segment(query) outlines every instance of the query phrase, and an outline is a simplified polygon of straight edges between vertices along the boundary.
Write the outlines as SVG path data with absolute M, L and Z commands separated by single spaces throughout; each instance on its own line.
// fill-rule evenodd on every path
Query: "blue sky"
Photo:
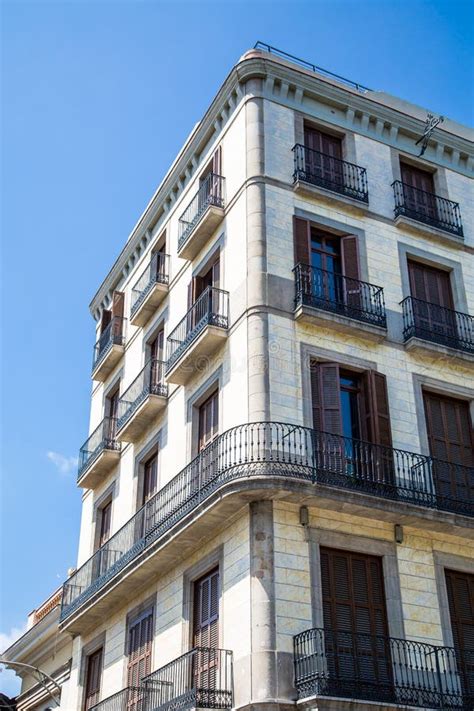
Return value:
M 81 496 L 75 485 L 75 458 L 87 432 L 94 325 L 87 306 L 167 167 L 239 56 L 259 39 L 367 85 L 402 97 L 464 123 L 472 123 L 473 85 L 472 47 L 469 43 L 473 4 L 456 0 L 396 0 L 228 1 L 162 2 L 106 1 L 2 2 L 3 61 L 2 200 L 2 325 L 4 356 L 2 362 L 2 445 L 1 532 L 3 581 L 1 606 L 0 651 L 22 626 L 28 613 L 61 583 L 76 558 Z M 0 690 L 14 692 L 15 686 L 0 673 Z

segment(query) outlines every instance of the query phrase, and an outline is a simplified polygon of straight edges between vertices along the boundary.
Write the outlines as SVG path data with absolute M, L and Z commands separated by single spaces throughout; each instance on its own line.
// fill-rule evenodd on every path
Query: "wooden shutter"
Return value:
M 346 678 L 353 684 L 357 681 L 370 684 L 367 691 L 371 689 L 382 699 L 384 691 L 391 681 L 391 667 L 389 646 L 386 640 L 388 636 L 388 628 L 383 577 L 382 559 L 374 556 L 325 548 L 321 548 L 321 565 L 324 627 L 326 631 L 325 636 L 325 646 L 328 669 L 336 684 L 342 684 Z M 375 635 L 379 636 L 378 640 L 373 639 Z
M 213 155 L 212 162 L 212 172 L 217 175 L 222 175 L 222 148 L 223 147 L 219 146 Z
M 112 317 L 123 318 L 124 312 L 124 300 L 125 296 L 123 292 L 117 291 L 113 291 L 112 312 Z
M 391 426 L 390 419 L 388 395 L 386 376 L 376 371 L 367 371 L 364 375 L 364 396 L 365 434 L 371 443 L 392 447 Z
M 313 128 L 305 126 L 304 133 L 305 146 L 313 150 L 318 151 L 326 155 L 341 159 L 342 157 L 342 152 L 341 139 Z
M 101 648 L 87 657 L 86 668 L 85 698 L 84 707 L 85 711 L 86 711 L 99 702 L 100 697 L 100 693 L 102 670 L 102 664 L 103 650 Z
M 341 411 L 340 388 L 339 365 L 330 363 L 318 363 L 311 361 L 311 388 L 313 419 L 313 426 L 315 430 L 338 435 L 342 435 L 342 416 Z
M 199 451 L 201 451 L 214 440 L 218 433 L 218 421 L 219 417 L 218 408 L 218 391 L 216 391 L 199 407 L 199 424 L 198 443 Z
M 219 648 L 219 570 L 216 568 L 194 583 L 193 627 L 193 647 L 200 647 Z
M 416 262 L 408 261 L 410 288 L 411 295 L 415 298 L 450 309 L 453 309 L 453 302 L 449 272 Z
M 153 634 L 153 611 L 148 611 L 131 625 L 129 629 L 128 642 L 127 686 L 139 686 L 145 676 L 151 672 L 151 658 Z
M 402 182 L 412 187 L 432 194 L 435 192 L 434 189 L 433 175 L 429 172 L 413 166 L 403 163 L 400 164 Z
M 144 464 L 143 483 L 143 490 L 142 505 L 146 503 L 157 491 L 158 475 L 158 453 L 156 453 Z
M 307 220 L 294 216 L 293 220 L 294 232 L 294 244 L 295 264 L 300 263 L 306 265 L 310 265 L 310 224 Z
M 358 248 L 358 244 L 357 237 L 350 235 L 341 238 L 341 252 L 343 271 L 343 275 L 351 279 L 360 280 L 360 272 Z
M 107 309 L 102 310 L 101 319 L 100 333 L 102 334 L 110 323 L 112 316 L 112 312 Z
M 469 689 L 474 689 L 474 575 L 450 570 L 445 571 L 452 632 L 464 694 Z
M 100 528 L 99 547 L 105 544 L 110 537 L 111 521 L 112 501 L 111 500 L 100 509 Z

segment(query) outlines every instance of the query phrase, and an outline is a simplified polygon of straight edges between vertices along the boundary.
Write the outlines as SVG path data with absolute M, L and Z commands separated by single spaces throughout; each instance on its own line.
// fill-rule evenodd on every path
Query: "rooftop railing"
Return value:
M 99 456 L 102 451 L 107 450 L 120 451 L 122 445 L 115 438 L 117 419 L 113 417 L 105 417 L 99 425 L 88 438 L 82 446 L 79 453 L 78 474 L 78 480 L 91 465 L 95 459 Z
M 401 303 L 403 311 L 403 333 L 405 341 L 413 337 L 428 341 L 474 354 L 474 317 L 467 314 L 449 309 L 436 304 L 430 303 L 410 296 L 405 298 Z
M 230 709 L 233 705 L 233 659 L 232 652 L 228 650 L 198 647 L 185 654 L 158 670 L 154 672 L 144 679 L 147 699 L 147 711 L 162 711 L 180 709 L 202 708 L 209 709 Z
M 266 422 L 245 424 L 231 429 L 220 435 L 179 473 L 159 490 L 144 506 L 64 583 L 61 618 L 64 620 L 170 529 L 227 483 L 238 478 L 267 477 L 301 481 L 354 491 L 406 504 L 411 504 L 474 516 L 474 467 L 463 467 L 434 459 L 428 456 L 334 435 L 295 425 L 283 423 Z M 449 476 L 450 488 L 445 483 Z
M 293 147 L 294 161 L 294 171 L 293 175 L 294 181 L 303 181 L 349 197 L 368 204 L 368 189 L 366 169 L 356 165 L 309 148 L 301 144 L 297 144 Z
M 413 187 L 401 181 L 394 181 L 392 185 L 395 199 L 395 217 L 402 215 L 451 233 L 460 238 L 464 237 L 459 204 L 437 195 Z
M 294 638 L 295 683 L 299 699 L 318 695 L 395 704 L 447 711 L 449 709 L 471 710 L 474 697 L 474 677 L 472 673 L 474 653 L 469 664 L 466 655 L 461 659 L 454 648 L 440 646 L 384 636 L 316 628 L 305 631 Z
M 151 260 L 140 276 L 132 289 L 131 296 L 131 318 L 136 313 L 146 299 L 155 284 L 162 284 L 167 285 L 169 282 L 169 255 L 157 252 L 152 254 Z
M 209 206 L 224 208 L 225 204 L 225 178 L 214 173 L 210 173 L 201 184 L 197 192 L 192 199 L 179 219 L 178 246 L 178 251 L 182 248 L 193 230 Z
M 328 311 L 384 328 L 386 327 L 386 319 L 383 288 L 339 274 L 299 263 L 294 269 L 295 277 L 295 301 L 296 307 L 304 305 L 310 306 Z
M 164 376 L 165 362 L 155 358 L 149 360 L 139 374 L 119 399 L 118 408 L 118 413 L 117 430 L 120 430 L 130 419 L 134 413 L 149 395 L 155 395 L 167 397 L 168 393 L 168 387 L 164 380 Z
M 166 372 L 169 372 L 178 359 L 183 355 L 193 342 L 202 332 L 206 326 L 215 326 L 226 330 L 229 325 L 229 293 L 215 287 L 207 287 L 167 338 L 167 357 Z
M 104 359 L 114 344 L 117 345 L 123 346 L 125 342 L 124 334 L 126 318 L 118 317 L 113 317 L 110 322 L 101 334 L 94 347 L 93 364 L 93 369 L 98 366 L 100 362 Z

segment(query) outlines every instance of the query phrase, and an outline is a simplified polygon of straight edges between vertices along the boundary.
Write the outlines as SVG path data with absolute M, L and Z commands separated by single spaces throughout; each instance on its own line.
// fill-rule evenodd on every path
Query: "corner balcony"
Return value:
M 125 343 L 125 329 L 126 319 L 119 317 L 113 317 L 100 336 L 94 348 L 92 375 L 93 380 L 104 382 L 123 356 Z
M 110 473 L 120 458 L 121 445 L 116 439 L 116 426 L 117 422 L 116 418 L 106 417 L 89 437 L 80 449 L 77 483 L 81 488 L 93 488 L 97 486 L 103 477 Z
M 316 195 L 330 197 L 334 200 L 361 208 L 368 209 L 368 189 L 366 169 L 356 165 L 309 148 L 301 144 L 296 144 L 292 149 L 294 156 L 294 167 L 293 178 L 295 191 L 311 196 Z
M 178 250 L 178 256 L 184 259 L 191 260 L 197 255 L 222 221 L 224 217 L 225 197 L 225 178 L 211 172 L 205 179 L 197 192 L 179 219 Z
M 434 235 L 441 233 L 446 233 L 462 242 L 463 238 L 463 229 L 459 204 L 431 193 L 415 188 L 400 181 L 395 181 L 392 185 L 394 191 L 395 205 L 395 225 L 405 227 L 411 227 L 425 234 Z
M 375 342 L 383 340 L 386 335 L 386 318 L 383 288 L 338 274 L 299 263 L 294 269 L 295 279 L 295 318 L 300 321 L 333 328 L 340 332 L 359 335 Z
M 131 296 L 131 300 L 130 321 L 132 325 L 141 327 L 146 324 L 168 293 L 169 283 L 169 256 L 161 253 L 154 253 L 149 264 L 142 273 L 132 289 Z
M 133 595 L 138 586 L 147 583 L 165 567 L 193 552 L 198 542 L 215 533 L 216 520 L 224 520 L 233 515 L 253 496 L 272 496 L 272 491 L 285 492 L 292 501 L 320 502 L 325 498 L 358 511 L 374 512 L 379 517 L 383 513 L 391 522 L 433 526 L 433 510 L 439 511 L 437 526 L 450 525 L 461 515 L 461 525 L 469 527 L 469 517 L 474 517 L 474 468 L 436 460 L 428 456 L 325 433 L 292 424 L 264 422 L 240 425 L 221 434 L 179 473 L 159 490 L 144 506 L 64 583 L 60 623 L 70 631 L 79 633 L 84 626 L 95 624 L 127 595 Z
M 474 317 L 464 313 L 445 308 L 441 306 L 410 297 L 406 297 L 401 303 L 403 311 L 403 336 L 407 350 L 419 350 L 440 352 L 468 360 L 474 360 Z
M 187 711 L 193 709 L 231 709 L 233 705 L 233 656 L 231 651 L 219 649 L 198 647 L 188 652 L 144 678 L 139 686 L 130 686 L 108 697 L 92 707 L 89 711 L 173 711 Z
M 153 421 L 166 408 L 168 393 L 168 387 L 164 380 L 164 371 L 165 363 L 157 359 L 150 359 L 136 378 L 122 395 L 119 400 L 118 407 L 118 417 L 116 439 L 122 442 L 135 442 L 142 438 Z
M 229 324 L 229 293 L 214 287 L 207 287 L 180 322 L 167 338 L 167 359 L 165 375 L 167 382 L 183 385 L 197 372 L 205 368 L 211 357 L 227 337 Z
M 462 658 L 454 648 L 383 636 L 318 628 L 313 628 L 294 637 L 295 682 L 300 706 L 316 707 L 322 711 L 333 709 L 334 698 L 353 702 L 346 708 L 366 710 L 365 703 L 374 702 L 380 707 L 393 708 L 393 703 L 401 707 L 466 711 L 473 708 L 474 696 L 474 679 L 472 672 L 474 653 L 466 651 Z

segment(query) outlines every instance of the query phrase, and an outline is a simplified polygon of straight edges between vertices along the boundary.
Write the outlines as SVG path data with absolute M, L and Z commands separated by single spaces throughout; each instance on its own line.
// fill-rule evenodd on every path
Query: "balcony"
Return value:
M 130 321 L 132 325 L 141 327 L 145 325 L 168 293 L 169 277 L 169 256 L 158 252 L 152 255 L 150 262 L 133 287 L 131 295 L 131 302 Z
M 441 306 L 411 297 L 406 297 L 401 303 L 403 311 L 403 335 L 407 350 L 442 350 L 449 349 L 451 353 L 471 360 L 474 356 L 474 317 L 467 314 L 448 309 Z
M 100 336 L 94 347 L 92 374 L 93 379 L 102 382 L 106 380 L 121 358 L 124 352 L 125 339 L 124 335 L 126 319 L 119 317 L 113 317 Z
M 383 288 L 338 274 L 299 263 L 294 269 L 295 279 L 295 319 L 325 326 L 329 325 L 337 330 L 347 333 L 356 331 L 359 335 L 367 335 L 370 340 L 381 341 L 386 335 L 386 319 Z
M 465 711 L 473 708 L 474 694 L 474 679 L 472 675 L 473 653 L 466 652 L 462 659 L 455 649 L 407 640 L 373 635 L 315 628 L 306 631 L 294 637 L 295 683 L 299 700 L 317 697 L 328 697 L 377 703 L 377 709 L 383 704 L 395 704 L 426 709 L 457 709 Z
M 147 700 L 146 711 L 170 711 L 200 708 L 205 709 L 231 709 L 233 705 L 233 656 L 231 651 L 219 649 L 198 647 L 192 650 L 146 677 L 143 681 Z
M 331 195 L 333 199 L 339 199 L 344 203 L 367 208 L 368 202 L 368 189 L 366 169 L 356 165 L 309 148 L 301 144 L 296 144 L 292 149 L 294 156 L 294 168 L 293 177 L 295 190 L 306 194 Z
M 122 589 L 115 587 L 115 595 L 123 595 L 126 587 L 132 593 L 138 583 L 131 573 L 125 582 L 125 569 L 140 576 L 143 582 L 157 569 L 151 558 L 151 547 L 156 551 L 168 532 L 173 528 L 197 517 L 196 511 L 204 505 L 208 508 L 214 494 L 223 501 L 222 491 L 233 482 L 234 490 L 251 488 L 253 478 L 256 488 L 276 486 L 280 492 L 297 484 L 299 491 L 306 490 L 306 502 L 311 496 L 320 497 L 336 490 L 350 492 L 345 497 L 370 498 L 370 507 L 383 502 L 392 502 L 397 522 L 401 522 L 404 515 L 415 516 L 421 521 L 427 508 L 465 516 L 474 516 L 474 468 L 436 460 L 428 456 L 325 433 L 291 424 L 267 423 L 243 424 L 220 435 L 153 497 L 79 569 L 64 584 L 61 618 L 63 622 L 120 574 Z M 233 506 L 243 506 L 242 500 L 237 497 L 234 504 L 227 496 L 224 518 L 234 512 Z M 201 524 L 209 536 L 214 529 L 216 517 L 212 516 Z M 147 561 L 148 568 L 137 571 L 139 560 Z M 182 540 L 176 553 L 183 559 L 184 547 Z M 93 615 L 100 615 L 100 605 L 94 603 Z M 192 547 L 194 536 L 187 535 L 186 544 Z M 431 510 L 426 516 L 432 526 Z
M 461 240 L 463 239 L 463 230 L 459 204 L 431 193 L 420 190 L 400 181 L 395 181 L 392 185 L 394 191 L 395 205 L 395 221 L 397 225 L 413 227 L 430 234 L 435 234 L 439 231 L 447 233 Z
M 87 488 L 92 488 L 96 487 L 104 476 L 111 472 L 120 457 L 121 444 L 116 439 L 116 426 L 117 422 L 116 418 L 106 417 L 89 437 L 80 449 L 79 458 L 78 475 L 77 482 L 80 487 Z
M 210 358 L 227 337 L 229 322 L 229 293 L 214 287 L 207 287 L 180 322 L 167 338 L 167 359 L 165 376 L 168 382 L 184 385 L 196 371 L 202 371 L 208 363 Z
M 89 711 L 159 711 L 186 711 L 192 709 L 231 709 L 233 705 L 233 656 L 231 651 L 219 649 L 198 647 L 185 654 L 144 678 L 140 686 L 130 686 L 108 697 L 92 707 Z
M 191 261 L 196 256 L 214 232 L 224 217 L 225 197 L 225 177 L 212 173 L 210 173 L 201 184 L 199 189 L 179 219 L 178 248 L 178 256 Z
M 164 371 L 165 363 L 157 359 L 150 359 L 140 373 L 119 399 L 116 439 L 122 442 L 136 442 L 144 435 L 147 429 L 156 417 L 163 411 L 167 403 L 168 387 L 164 380 Z

